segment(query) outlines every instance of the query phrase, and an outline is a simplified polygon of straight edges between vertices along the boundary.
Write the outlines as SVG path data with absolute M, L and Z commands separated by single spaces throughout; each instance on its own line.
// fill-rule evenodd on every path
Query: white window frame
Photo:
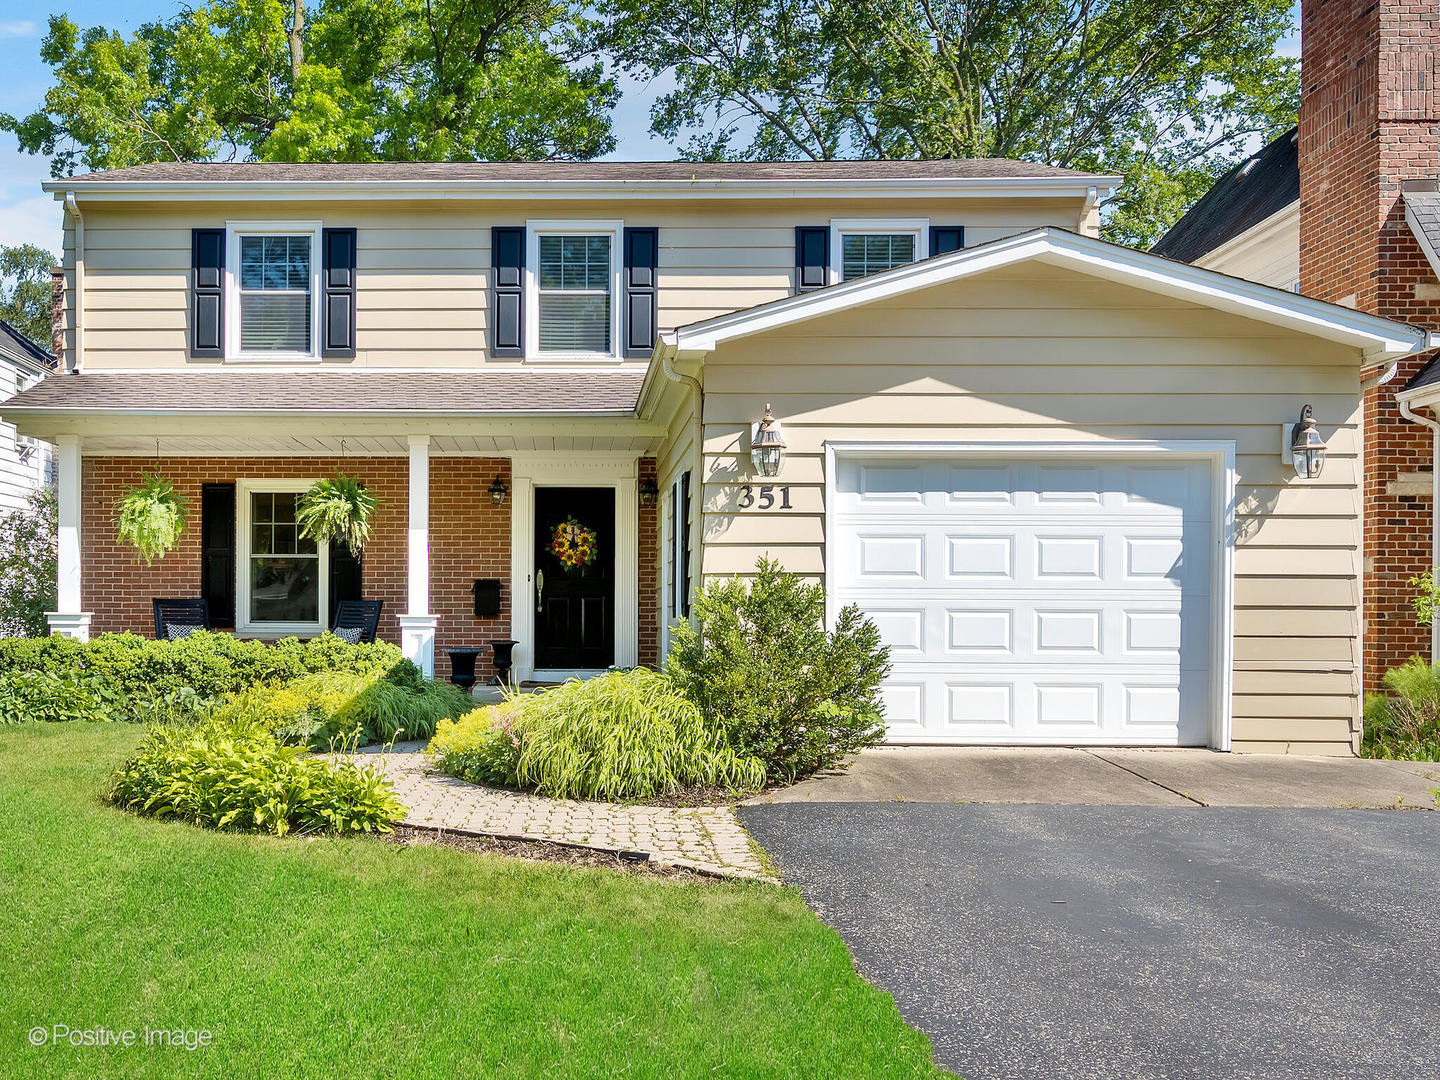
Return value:
M 915 238 L 915 262 L 929 257 L 929 218 L 884 219 L 880 218 L 864 219 L 832 219 L 830 223 L 830 284 L 843 283 L 843 237 L 847 235 L 912 234 Z
M 524 332 L 526 362 L 619 362 L 621 355 L 620 349 L 623 259 L 623 220 L 527 220 L 523 302 L 525 323 Z M 540 349 L 539 275 L 539 240 L 542 235 L 607 235 L 610 240 L 610 275 L 611 283 L 610 326 L 610 350 L 606 352 L 547 352 Z
M 252 495 L 258 493 L 297 493 L 307 491 L 315 481 L 311 479 L 242 479 L 236 481 L 236 632 L 240 634 L 284 636 L 321 633 L 328 628 L 329 602 L 329 544 L 317 544 L 318 564 L 318 591 L 317 620 L 311 623 L 256 621 L 251 619 L 251 596 L 249 563 L 252 556 Z
M 272 362 L 320 361 L 319 312 L 322 305 L 321 274 L 322 253 L 320 248 L 323 224 L 319 221 L 226 221 L 226 234 L 224 328 L 225 360 L 263 363 Z M 307 235 L 311 238 L 310 281 L 311 291 L 309 349 L 304 352 L 254 351 L 246 352 L 241 349 L 240 262 L 240 237 L 253 235 L 270 236 L 296 236 Z

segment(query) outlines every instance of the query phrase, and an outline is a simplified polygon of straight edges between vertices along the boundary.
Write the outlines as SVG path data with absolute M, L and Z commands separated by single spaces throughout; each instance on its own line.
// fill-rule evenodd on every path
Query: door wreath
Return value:
M 582 569 L 594 562 L 598 554 L 598 537 L 594 530 L 581 524 L 574 517 L 569 517 L 554 528 L 550 549 L 562 566 L 569 570 Z

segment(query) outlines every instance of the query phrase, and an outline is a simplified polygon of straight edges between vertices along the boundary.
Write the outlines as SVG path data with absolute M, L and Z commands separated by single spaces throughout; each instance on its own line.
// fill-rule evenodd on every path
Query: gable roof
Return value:
M 675 352 L 708 353 L 720 343 L 804 321 L 835 312 L 1032 260 L 1273 324 L 1359 349 L 1366 363 L 1376 363 L 1440 346 L 1428 331 L 1289 292 L 1052 227 L 1044 228 L 901 266 L 891 270 L 684 326 L 661 336 L 661 347 Z
M 1298 129 L 1292 127 L 1247 160 L 1236 165 L 1216 181 L 1209 190 L 1150 250 L 1155 254 L 1185 262 L 1194 262 L 1299 200 Z
M 37 345 L 7 322 L 0 319 L 0 357 L 38 371 L 53 371 L 56 365 L 56 358 L 50 353 Z

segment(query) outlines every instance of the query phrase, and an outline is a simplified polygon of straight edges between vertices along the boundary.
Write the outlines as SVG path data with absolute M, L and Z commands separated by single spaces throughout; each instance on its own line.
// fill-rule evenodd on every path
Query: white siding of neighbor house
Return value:
M 48 444 L 25 440 L 18 435 L 14 426 L 7 423 L 0 423 L 0 515 L 24 508 L 36 488 L 49 481 L 51 449 Z M 0 356 L 0 401 L 36 383 L 38 378 L 23 371 Z M 29 456 L 22 460 L 22 448 L 28 442 Z
M 1033 263 L 941 286 L 718 346 L 705 366 L 703 574 L 710 577 L 749 572 L 762 554 L 779 558 L 790 570 L 819 578 L 826 570 L 825 441 L 992 442 L 1125 440 L 1235 442 L 1237 471 L 1233 728 L 1234 749 L 1349 754 L 1359 732 L 1360 463 L 1359 358 L 1355 351 L 1261 323 Z M 747 475 L 748 426 L 771 402 L 790 449 L 777 483 L 791 486 L 792 513 L 737 508 L 739 486 Z M 1299 482 L 1280 455 L 1280 430 L 1309 402 L 1330 448 L 1324 475 L 1317 481 Z
M 326 227 L 357 227 L 357 357 L 352 361 L 325 361 L 356 366 L 472 366 L 486 361 L 492 226 L 524 225 L 527 220 L 622 220 L 631 227 L 659 227 L 659 323 L 667 329 L 789 295 L 794 274 L 796 225 L 828 225 L 832 218 L 928 218 L 932 225 L 964 225 L 968 247 L 1044 225 L 1077 228 L 1079 202 L 1036 198 L 934 201 L 840 201 L 795 199 L 780 202 L 702 201 L 496 204 L 270 203 L 87 204 L 85 208 L 85 368 L 158 368 L 220 363 L 187 358 L 191 228 L 222 227 L 229 221 L 322 221 Z M 74 348 L 74 225 L 65 233 L 67 351 Z M 1084 223 L 1087 233 L 1097 228 L 1093 213 Z M 516 365 L 513 359 L 488 362 Z

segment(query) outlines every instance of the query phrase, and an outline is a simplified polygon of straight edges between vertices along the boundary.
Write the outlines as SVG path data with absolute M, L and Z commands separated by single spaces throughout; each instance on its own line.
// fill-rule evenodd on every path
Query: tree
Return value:
M 33 244 L 11 247 L 0 247 L 0 318 L 48 352 L 51 347 L 51 268 L 58 262 L 52 254 Z
M 47 487 L 34 491 L 26 508 L 0 516 L 0 636 L 45 636 L 49 633 L 45 612 L 55 610 L 57 603 L 57 501 L 55 490 Z
M 99 26 L 82 30 L 64 15 L 52 16 L 40 53 L 55 77 L 41 107 L 24 117 L 0 114 L 0 129 L 14 132 L 23 151 L 49 156 L 53 176 L 154 162 L 246 159 L 295 161 L 454 160 L 593 157 L 613 149 L 609 113 L 619 94 L 600 61 L 581 59 L 574 0 L 323 0 L 308 14 L 304 0 L 211 0 L 160 22 L 145 24 L 129 37 Z
M 1124 176 L 1127 181 L 1104 208 L 1108 238 L 1141 245 L 1150 241 L 1254 143 L 1290 126 L 1298 106 L 1298 61 L 1275 56 L 1275 43 L 1292 30 L 1291 0 L 600 0 L 598 41 L 625 71 L 647 80 L 667 75 L 676 83 L 652 108 L 652 131 L 675 141 L 688 134 L 687 155 L 707 159 L 1008 157 Z

